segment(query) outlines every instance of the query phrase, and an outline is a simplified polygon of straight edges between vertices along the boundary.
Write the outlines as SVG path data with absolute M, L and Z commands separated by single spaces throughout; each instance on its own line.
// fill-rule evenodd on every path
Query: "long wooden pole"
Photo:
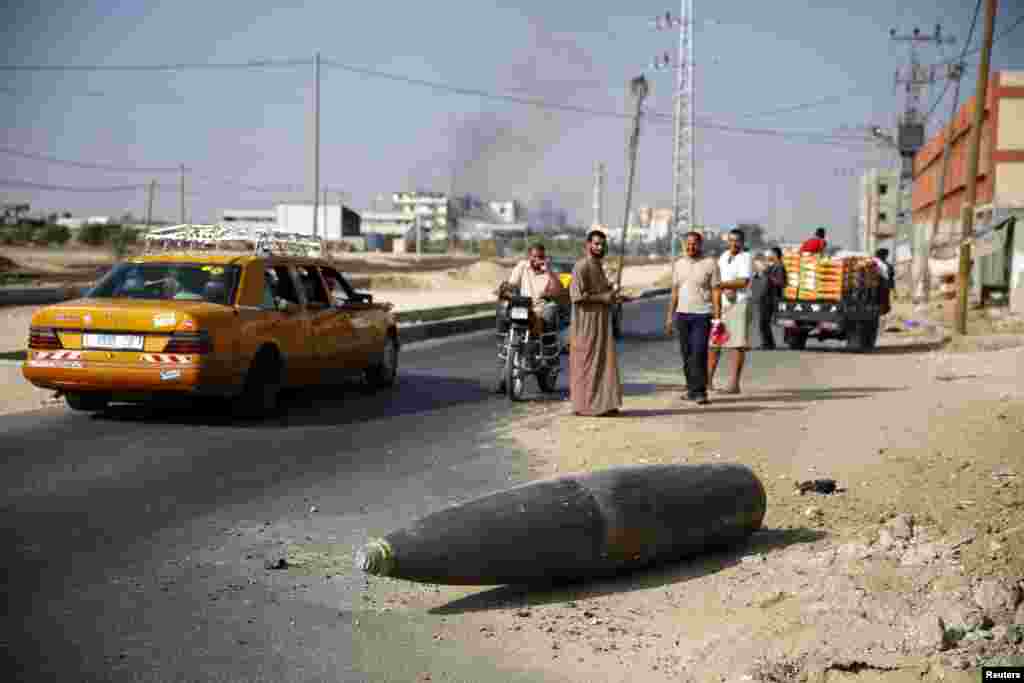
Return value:
M 973 222 L 977 191 L 977 179 L 980 151 L 980 141 L 987 97 L 991 53 L 997 0 L 986 0 L 985 14 L 984 37 L 978 75 L 976 98 L 968 154 L 967 184 L 965 201 L 961 209 L 962 223 L 962 231 L 960 251 L 956 317 L 956 330 L 958 334 L 966 335 L 967 303 L 972 261 L 970 240 L 973 235 Z
M 631 205 L 640 132 L 640 126 L 643 102 L 649 92 L 645 77 L 641 76 L 631 81 L 631 91 L 636 99 L 636 111 L 634 117 L 632 130 L 629 143 L 629 164 L 624 219 L 620 247 L 619 267 L 617 277 L 616 288 L 621 289 L 622 276 L 624 267 L 625 248 Z

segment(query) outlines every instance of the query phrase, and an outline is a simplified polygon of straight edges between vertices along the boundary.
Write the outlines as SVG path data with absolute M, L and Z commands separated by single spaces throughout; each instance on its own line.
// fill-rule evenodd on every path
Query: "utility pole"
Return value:
M 904 76 L 897 71 L 894 82 L 896 87 L 905 86 L 905 108 L 898 125 L 896 145 L 902 160 L 897 191 L 897 234 L 906 223 L 904 208 L 904 196 L 913 183 L 913 160 L 918 150 L 924 146 L 926 121 L 921 109 L 921 98 L 926 87 L 935 82 L 935 67 L 921 65 L 918 53 L 918 43 L 933 43 L 939 46 L 956 42 L 955 37 L 942 35 L 941 25 L 936 25 L 933 34 L 924 34 L 916 26 L 910 35 L 897 35 L 895 28 L 890 30 L 890 38 L 895 41 L 909 43 L 909 63 Z M 912 276 L 915 272 L 919 278 L 927 268 L 928 254 L 923 252 L 924 238 L 914 240 L 917 247 L 914 259 L 916 266 L 912 268 Z
M 680 16 L 675 18 L 667 11 L 664 16 L 655 19 L 655 26 L 658 30 L 677 28 L 679 32 L 678 54 L 676 64 L 672 64 L 667 52 L 661 59 L 656 57 L 653 65 L 655 69 L 674 67 L 676 73 L 675 88 L 673 166 L 673 216 L 670 228 L 671 256 L 676 259 L 680 235 L 692 229 L 695 221 L 695 166 L 694 143 L 695 139 L 693 54 L 694 50 L 694 23 L 693 0 L 681 0 Z
M 606 169 L 604 163 L 598 162 L 595 166 L 595 170 L 593 192 L 593 224 L 596 226 L 604 226 L 604 201 Z
M 416 257 L 418 261 L 421 257 L 422 237 L 422 230 L 421 226 L 422 220 L 422 214 L 419 213 L 415 214 L 416 238 Z
M 185 168 L 184 164 L 180 164 L 180 222 L 185 225 Z
M 156 185 L 156 180 L 151 180 L 148 190 L 146 217 L 146 227 L 149 228 L 152 222 L 152 210 Z
M 928 304 L 930 300 L 931 279 L 930 270 L 931 245 L 937 234 L 941 220 L 952 142 L 955 132 L 955 116 L 959 101 L 959 95 L 964 66 L 963 62 L 949 65 L 947 77 L 954 80 L 955 84 L 948 129 L 945 135 L 933 221 L 931 230 L 924 232 L 922 250 L 923 256 L 919 282 L 917 286 L 916 298 L 923 304 Z
M 627 232 L 631 207 L 632 195 L 640 133 L 640 127 L 644 100 L 648 94 L 649 88 L 646 79 L 642 75 L 630 81 L 630 93 L 636 100 L 636 107 L 631 134 L 629 139 L 627 191 L 625 203 L 625 212 L 621 239 L 619 264 L 616 287 L 621 288 Z
M 318 233 L 319 186 L 320 121 L 320 53 L 316 51 L 314 62 L 314 152 L 313 213 L 312 236 L 316 237 Z
M 960 248 L 956 318 L 956 332 L 962 335 L 966 334 L 967 301 L 972 261 L 970 240 L 973 235 L 973 223 L 977 189 L 977 177 L 979 162 L 981 130 L 985 112 L 988 88 L 989 74 L 997 0 L 985 0 L 985 16 L 984 37 L 978 75 L 977 89 L 968 155 L 967 183 L 965 200 L 961 210 L 962 223 L 963 227 Z

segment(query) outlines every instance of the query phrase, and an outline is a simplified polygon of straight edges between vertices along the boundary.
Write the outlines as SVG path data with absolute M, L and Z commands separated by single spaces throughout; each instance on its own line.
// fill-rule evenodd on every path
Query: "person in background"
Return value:
M 708 349 L 712 322 L 720 319 L 721 303 L 720 275 L 718 264 L 714 258 L 703 256 L 703 238 L 700 232 L 692 231 L 686 234 L 685 253 L 673 265 L 671 300 L 665 317 L 665 334 L 671 336 L 674 330 L 679 334 L 679 346 L 687 388 L 684 399 L 693 401 L 698 405 L 708 405 L 707 388 Z
M 823 253 L 827 247 L 826 232 L 824 228 L 820 227 L 815 230 L 814 237 L 808 239 L 803 242 L 800 248 L 800 253 L 808 253 L 819 254 Z
M 711 345 L 709 353 L 708 384 L 714 387 L 714 378 L 722 349 L 733 349 L 736 353 L 731 382 L 720 392 L 726 394 L 740 394 L 740 380 L 745 361 L 745 355 L 750 346 L 749 340 L 752 324 L 752 312 L 750 306 L 750 285 L 753 273 L 753 263 L 751 253 L 744 251 L 745 234 L 739 229 L 733 229 L 728 236 L 728 250 L 719 258 L 718 267 L 721 275 L 722 305 L 722 321 L 729 336 L 728 340 L 721 346 Z
M 570 295 L 573 307 L 570 330 L 571 341 L 570 354 L 570 396 L 575 416 L 608 416 L 618 414 L 623 394 L 616 349 L 611 327 L 611 308 L 625 300 L 618 289 L 608 282 L 603 265 L 607 242 L 604 233 L 593 229 L 587 234 L 586 255 L 575 264 L 570 290 Z
M 885 248 L 879 248 L 875 254 L 875 261 L 882 275 L 886 280 L 890 289 L 893 289 L 895 285 L 894 268 L 888 261 L 889 254 L 889 250 Z
M 778 247 L 773 247 L 770 252 L 768 265 L 759 277 L 764 280 L 761 284 L 761 294 L 758 304 L 759 329 L 762 341 L 761 350 L 775 350 L 776 346 L 771 323 L 779 300 L 781 300 L 786 283 L 787 276 L 782 259 L 782 250 Z
M 880 248 L 876 251 L 874 260 L 879 270 L 883 280 L 880 299 L 880 314 L 885 315 L 891 311 L 891 300 L 892 292 L 895 287 L 895 274 L 894 267 L 888 262 L 889 250 L 885 248 Z

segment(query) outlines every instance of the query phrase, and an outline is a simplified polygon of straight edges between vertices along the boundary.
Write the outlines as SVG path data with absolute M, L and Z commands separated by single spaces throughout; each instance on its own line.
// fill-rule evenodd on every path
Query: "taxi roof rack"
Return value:
M 321 258 L 329 253 L 323 238 L 295 233 L 287 233 L 265 228 L 245 228 L 215 224 L 183 224 L 152 229 L 145 236 L 146 254 L 170 251 L 246 251 L 260 255 L 288 255 Z

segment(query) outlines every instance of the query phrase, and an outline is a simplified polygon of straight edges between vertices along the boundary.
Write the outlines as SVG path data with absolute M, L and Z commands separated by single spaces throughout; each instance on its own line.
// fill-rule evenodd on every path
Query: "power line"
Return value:
M 162 173 L 180 173 L 180 167 L 123 167 L 111 165 L 61 159 L 6 147 L 0 147 L 0 153 L 12 156 L 41 161 L 52 164 L 72 167 L 121 172 Z
M 208 70 L 266 69 L 271 68 L 306 66 L 312 64 L 312 59 L 255 59 L 244 62 L 207 63 L 173 63 L 141 65 L 0 65 L 0 71 L 45 72 L 68 71 L 88 72 L 109 71 L 128 71 L 141 72 L 164 71 Z
M 100 187 L 94 186 L 90 187 L 58 185 L 39 183 L 17 179 L 0 178 L 0 186 L 30 189 L 73 192 L 96 193 L 110 193 L 136 191 L 147 188 L 147 185 L 142 184 Z
M 993 44 L 1004 38 L 1013 32 L 1023 24 L 1024 24 L 1024 14 L 1015 20 L 1009 27 L 993 38 Z M 954 64 L 963 61 L 964 58 L 980 53 L 983 48 L 979 47 L 971 51 L 962 53 L 960 59 L 956 60 L 951 60 L 943 62 L 943 64 Z M 965 50 L 967 46 L 965 43 Z
M 451 93 L 510 102 L 539 108 L 564 111 L 597 117 L 629 119 L 629 114 L 549 101 L 535 98 L 529 98 L 431 81 L 386 72 L 347 65 L 328 59 L 321 62 L 327 66 L 362 75 L 411 84 Z M 697 127 L 719 131 L 747 134 L 817 139 L 821 142 L 871 142 L 865 137 L 843 136 L 819 132 L 785 131 L 732 126 L 703 121 Z M 648 112 L 647 118 L 671 122 L 673 118 L 671 114 L 656 112 Z
M 962 64 L 973 38 L 981 8 L 982 0 L 977 0 L 967 38 L 964 43 L 964 47 L 958 60 L 947 63 L 951 65 L 956 64 Z M 945 96 L 953 79 L 947 78 L 942 92 L 932 105 L 928 113 L 925 117 L 925 122 L 929 119 Z M 1024 16 L 1020 18 L 1024 21 Z
M 95 91 L 87 91 L 83 92 L 60 93 L 63 97 L 106 97 L 106 93 Z M 22 97 L 29 97 L 33 95 L 33 93 L 19 91 L 15 89 L 7 87 L 0 87 L 0 93 Z
M 371 77 L 381 78 L 458 94 L 505 101 L 548 109 L 565 111 L 600 117 L 629 118 L 627 114 L 617 112 L 601 111 L 592 108 L 492 92 L 480 89 L 456 86 L 348 65 L 332 60 L 323 60 L 324 65 L 345 71 Z M 176 63 L 141 65 L 0 65 L 0 71 L 132 71 L 141 72 L 164 71 L 259 69 L 306 66 L 314 63 L 309 59 L 288 59 L 278 60 L 260 59 L 230 63 Z M 800 138 L 823 134 L 782 131 L 759 131 L 754 129 L 726 126 L 705 120 L 696 125 L 705 129 L 748 134 L 789 135 Z M 755 113 L 751 115 L 762 115 L 789 110 L 798 110 L 818 105 L 831 98 L 784 108 L 774 112 Z M 129 169 L 109 167 L 102 170 L 161 172 L 175 172 L 179 169 Z M 671 118 L 668 114 L 653 113 L 648 116 Z M 86 168 L 102 168 L 101 165 L 87 165 Z M 838 136 L 824 134 L 825 138 L 832 139 Z M 859 139 L 847 138 L 854 141 L 863 141 Z
M 62 159 L 5 147 L 0 147 L 0 153 L 62 166 L 132 173 L 181 173 L 181 167 L 128 167 Z M 257 185 L 247 184 L 233 179 L 202 174 L 193 174 L 195 178 L 203 181 L 237 186 L 248 191 L 265 192 L 298 192 L 303 191 L 300 186 L 285 184 L 277 184 Z M 191 173 L 192 169 L 185 167 L 185 171 Z

